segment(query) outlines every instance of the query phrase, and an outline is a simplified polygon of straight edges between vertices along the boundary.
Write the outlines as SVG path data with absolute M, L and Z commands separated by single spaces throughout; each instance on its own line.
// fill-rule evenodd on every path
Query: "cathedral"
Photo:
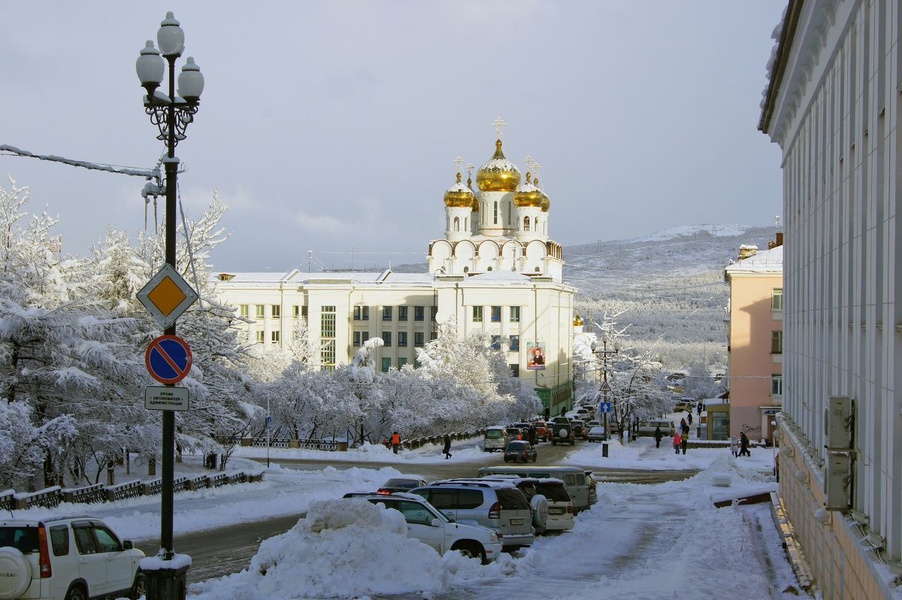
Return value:
M 465 184 L 459 158 L 456 180 L 444 193 L 445 237 L 429 242 L 427 273 L 363 272 L 328 272 L 306 273 L 296 269 L 281 274 L 222 272 L 214 276 L 217 295 L 247 322 L 249 339 L 265 346 L 280 347 L 289 342 L 303 319 L 309 338 L 318 349 L 318 367 L 328 370 L 350 362 L 359 348 L 370 338 L 380 337 L 384 344 L 376 349 L 376 364 L 382 371 L 416 364 L 417 350 L 437 337 L 439 323 L 451 323 L 460 337 L 476 331 L 484 333 L 492 347 L 505 354 L 513 375 L 530 380 L 549 415 L 555 415 L 572 406 L 574 289 L 562 283 L 563 255 L 561 246 L 548 238 L 551 201 L 538 184 L 538 165 L 528 157 L 526 175 L 504 155 L 498 119 L 494 154 L 477 170 L 474 188 L 469 167 Z

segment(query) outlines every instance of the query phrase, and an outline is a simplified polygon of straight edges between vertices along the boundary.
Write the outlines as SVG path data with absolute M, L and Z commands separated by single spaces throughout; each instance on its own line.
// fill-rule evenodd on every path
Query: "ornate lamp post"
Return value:
M 178 93 L 176 89 L 175 64 L 184 49 L 184 33 L 172 12 L 168 12 L 157 34 L 158 50 L 149 39 L 136 62 L 137 75 L 147 94 L 144 98 L 145 111 L 159 131 L 157 138 L 165 143 L 168 152 L 163 160 L 165 167 L 165 263 L 176 269 L 176 245 L 177 177 L 179 160 L 175 155 L 175 146 L 185 138 L 185 132 L 198 109 L 199 99 L 204 87 L 204 78 L 192 57 L 188 57 L 178 77 Z M 161 557 L 168 562 L 173 559 L 173 508 L 175 416 L 173 410 L 163 410 L 162 438 Z M 155 590 L 160 597 L 184 597 L 184 586 L 154 585 L 149 577 L 148 599 Z M 168 62 L 168 94 L 158 90 L 164 79 Z M 164 330 L 166 335 L 176 335 L 175 322 Z M 187 565 L 181 573 L 183 578 Z

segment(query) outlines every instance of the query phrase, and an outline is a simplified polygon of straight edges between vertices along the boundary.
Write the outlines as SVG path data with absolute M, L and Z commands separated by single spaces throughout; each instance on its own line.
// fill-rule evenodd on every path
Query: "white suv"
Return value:
M 441 554 L 450 551 L 460 551 L 464 556 L 480 559 L 483 564 L 496 560 L 502 551 L 502 544 L 496 532 L 485 527 L 454 522 L 420 496 L 402 492 L 388 494 L 366 494 L 352 493 L 346 494 L 344 498 L 355 498 L 400 511 L 407 523 L 409 537 L 415 538 L 437 550 Z
M 126 597 L 136 600 L 146 593 L 145 577 L 139 568 L 139 562 L 146 555 L 129 541 L 123 541 L 102 521 L 89 517 L 70 517 L 41 520 L 0 520 L 0 600 L 84 600 L 97 597 Z

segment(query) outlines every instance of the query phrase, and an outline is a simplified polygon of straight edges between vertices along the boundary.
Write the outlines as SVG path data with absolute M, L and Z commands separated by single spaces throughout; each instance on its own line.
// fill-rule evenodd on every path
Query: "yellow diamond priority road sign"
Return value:
M 147 309 L 162 328 L 167 328 L 174 324 L 179 316 L 198 298 L 197 294 L 170 264 L 166 264 L 137 294 L 137 298 Z

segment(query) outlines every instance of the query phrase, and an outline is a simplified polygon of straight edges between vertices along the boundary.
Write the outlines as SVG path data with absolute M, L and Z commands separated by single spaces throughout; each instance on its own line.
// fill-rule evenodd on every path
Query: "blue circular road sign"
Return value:
M 175 384 L 186 377 L 191 367 L 192 357 L 190 349 L 185 341 L 175 335 L 165 335 L 155 339 L 148 347 L 145 356 L 148 372 L 156 380 L 165 384 Z

